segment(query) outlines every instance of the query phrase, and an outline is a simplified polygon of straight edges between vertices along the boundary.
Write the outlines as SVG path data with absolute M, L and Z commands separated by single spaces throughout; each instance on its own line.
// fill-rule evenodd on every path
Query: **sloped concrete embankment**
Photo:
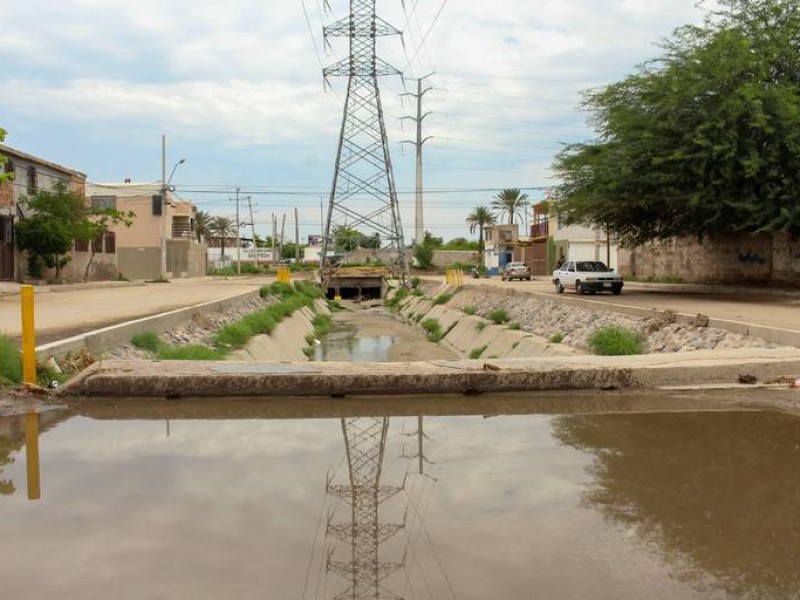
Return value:
M 450 308 L 445 304 L 435 305 L 430 296 L 410 296 L 399 303 L 398 315 L 409 323 L 420 324 L 429 319 L 437 320 L 444 335 L 440 342 L 463 357 L 469 357 L 472 352 L 480 350 L 480 358 L 520 358 L 550 356 L 572 356 L 586 353 L 565 345 L 552 343 L 545 338 L 520 330 L 511 329 L 506 325 L 496 324 L 489 320 L 476 315 L 468 315 L 461 310 Z M 443 285 L 434 292 L 433 298 L 444 293 L 453 293 L 453 289 Z
M 314 303 L 314 309 L 302 308 L 280 322 L 270 335 L 258 335 L 251 339 L 245 348 L 234 353 L 230 359 L 236 361 L 308 361 L 304 351 L 307 346 L 306 337 L 314 332 L 313 321 L 315 314 L 330 314 L 330 310 L 324 300 L 317 299 Z

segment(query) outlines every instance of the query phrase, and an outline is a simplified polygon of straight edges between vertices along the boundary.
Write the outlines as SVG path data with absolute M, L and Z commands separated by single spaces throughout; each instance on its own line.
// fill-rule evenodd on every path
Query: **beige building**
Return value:
M 484 265 L 490 274 L 497 274 L 506 264 L 515 260 L 514 255 L 518 240 L 518 224 L 496 224 L 484 227 Z
M 206 245 L 198 241 L 195 223 L 196 208 L 192 202 L 175 200 L 169 190 L 163 200 L 161 183 L 127 183 L 91 184 L 87 186 L 87 195 L 94 206 L 110 207 L 123 212 L 132 211 L 135 215 L 132 227 L 117 226 L 113 228 L 116 240 L 117 267 L 120 274 L 129 279 L 157 279 L 161 274 L 162 250 L 162 235 L 166 254 L 166 278 L 182 278 L 206 275 Z
M 8 159 L 1 168 L 3 172 L 13 174 L 13 180 L 0 183 L 0 280 L 15 280 L 22 281 L 27 278 L 24 254 L 16 250 L 14 242 L 14 223 L 27 216 L 27 211 L 20 203 L 20 199 L 35 194 L 41 190 L 50 190 L 56 182 L 65 182 L 70 189 L 81 195 L 85 192 L 86 174 L 15 149 L 0 143 L 0 154 Z M 104 239 L 94 243 L 97 250 L 90 272 L 90 279 L 101 279 L 116 276 L 116 271 L 113 239 L 109 240 Z M 84 251 L 73 252 L 71 260 L 61 272 L 61 276 L 66 280 L 82 280 L 91 255 L 88 248 Z M 53 276 L 55 272 L 47 271 L 46 276 Z

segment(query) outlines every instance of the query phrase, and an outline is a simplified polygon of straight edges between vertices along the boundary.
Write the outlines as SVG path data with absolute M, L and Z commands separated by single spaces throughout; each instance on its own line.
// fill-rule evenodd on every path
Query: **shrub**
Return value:
M 421 281 L 420 277 L 416 276 L 415 276 L 410 279 L 410 284 L 412 288 L 416 289 L 420 285 Z
M 632 329 L 614 325 L 610 325 L 596 329 L 590 335 L 588 339 L 588 345 L 592 352 L 599 355 L 630 355 L 641 354 L 643 351 L 643 342 L 639 333 Z
M 563 341 L 564 337 L 563 333 L 558 332 L 551 335 L 548 339 L 548 341 L 552 343 L 560 343 Z
M 521 327 L 519 323 L 515 322 L 512 322 L 508 324 L 508 329 L 511 330 L 520 330 Z
M 385 299 L 384 303 L 391 312 L 395 312 L 399 310 L 399 306 L 402 301 L 407 297 L 409 292 L 406 288 L 401 288 L 390 298 Z
M 155 332 L 151 331 L 146 331 L 133 335 L 130 342 L 137 348 L 150 351 L 154 353 L 163 345 L 163 343 Z
M 294 295 L 295 289 L 291 284 L 280 282 L 275 282 L 270 285 L 262 287 L 259 294 L 263 297 L 271 295 L 283 296 L 286 297 Z
M 452 297 L 452 293 L 443 293 L 434 299 L 432 304 L 435 306 L 444 304 L 448 302 Z
M 484 330 L 487 325 L 487 323 L 483 321 L 482 321 L 475 324 L 475 328 L 477 332 L 480 332 Z
M 338 301 L 334 300 L 330 300 L 329 299 L 328 304 L 329 309 L 333 312 L 339 312 L 344 310 L 344 309 Z
M 418 288 L 413 291 L 413 296 L 418 297 L 423 297 L 425 294 L 425 292 L 421 289 Z
M 509 319 L 507 312 L 503 309 L 493 309 L 487 314 L 487 318 L 495 324 L 499 324 L 506 323 Z
M 265 309 L 246 316 L 242 319 L 242 322 L 249 327 L 253 334 L 269 334 L 273 331 L 277 324 L 277 322 L 268 309 Z
M 294 282 L 295 290 L 300 293 L 313 299 L 321 298 L 323 294 L 322 290 L 314 283 L 310 281 L 304 280 Z
M 441 326 L 437 319 L 428 319 L 423 321 L 422 321 L 421 325 L 427 333 L 427 339 L 432 342 L 438 342 L 445 335 L 441 330 Z
M 476 359 L 480 358 L 480 357 L 486 349 L 487 347 L 485 344 L 484 346 L 478 347 L 471 350 L 469 356 L 470 359 Z
M 471 316 L 476 314 L 477 313 L 477 309 L 478 308 L 473 305 L 469 305 L 464 307 L 462 309 L 464 313 Z

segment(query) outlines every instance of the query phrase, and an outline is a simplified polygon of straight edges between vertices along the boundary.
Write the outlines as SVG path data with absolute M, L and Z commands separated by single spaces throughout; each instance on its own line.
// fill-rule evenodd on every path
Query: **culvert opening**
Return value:
M 368 300 L 381 299 L 382 295 L 382 287 L 362 286 L 345 286 L 336 288 L 329 286 L 326 290 L 326 295 L 328 299 L 332 299 L 339 295 L 342 299 L 355 300 Z

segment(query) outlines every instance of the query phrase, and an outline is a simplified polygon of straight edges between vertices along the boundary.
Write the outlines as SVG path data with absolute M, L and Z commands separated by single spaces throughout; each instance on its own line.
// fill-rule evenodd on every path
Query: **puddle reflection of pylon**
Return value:
M 329 494 L 346 502 L 351 506 L 352 521 L 348 523 L 333 524 L 329 518 L 327 533 L 342 542 L 350 545 L 352 550 L 351 560 L 347 562 L 333 560 L 332 551 L 328 554 L 327 569 L 337 573 L 349 581 L 349 587 L 334 599 L 372 600 L 401 598 L 383 587 L 382 583 L 388 576 L 404 567 L 406 558 L 397 563 L 381 562 L 379 556 L 380 545 L 404 529 L 404 525 L 379 524 L 379 506 L 403 490 L 404 487 L 381 485 L 384 455 L 389 419 L 384 417 L 359 417 L 341 419 L 349 469 L 349 485 L 334 485 L 328 480 L 327 489 Z

